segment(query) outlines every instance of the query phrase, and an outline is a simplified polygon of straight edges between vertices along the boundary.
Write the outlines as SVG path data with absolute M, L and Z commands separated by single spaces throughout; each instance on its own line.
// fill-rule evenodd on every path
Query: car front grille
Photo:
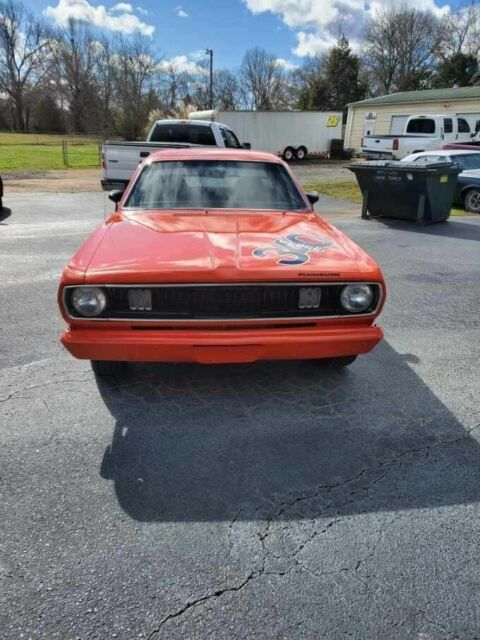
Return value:
M 295 284 L 269 284 L 216 285 L 161 285 L 108 286 L 102 287 L 108 298 L 107 307 L 102 315 L 92 319 L 181 321 L 290 319 L 351 315 L 340 306 L 340 294 L 345 284 L 315 284 L 311 283 Z M 378 306 L 381 294 L 380 286 L 374 284 L 375 295 L 372 305 L 365 313 L 372 313 Z M 66 307 L 71 317 L 80 317 L 71 305 L 67 288 L 65 298 Z

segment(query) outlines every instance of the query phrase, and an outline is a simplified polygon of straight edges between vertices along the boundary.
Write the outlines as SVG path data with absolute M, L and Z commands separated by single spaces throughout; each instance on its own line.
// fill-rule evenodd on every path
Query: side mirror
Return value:
M 251 143 L 248 142 L 244 142 L 242 145 L 243 150 L 244 149 L 248 149 L 247 150 L 251 149 Z
M 122 198 L 124 193 L 124 191 L 122 190 L 116 189 L 109 192 L 108 196 L 111 201 L 115 203 L 115 212 L 118 208 L 118 204 Z
M 313 205 L 319 200 L 319 196 L 318 192 L 314 191 L 315 192 L 307 192 L 306 195 L 309 202 Z

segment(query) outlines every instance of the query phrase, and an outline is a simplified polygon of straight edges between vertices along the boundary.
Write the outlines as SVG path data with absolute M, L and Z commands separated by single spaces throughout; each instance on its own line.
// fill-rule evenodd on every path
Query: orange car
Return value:
M 188 148 L 165 150 L 154 154 L 138 168 L 125 192 L 114 191 L 109 194 L 117 209 L 82 245 L 63 272 L 58 293 L 59 307 L 68 326 L 60 341 L 77 358 L 90 359 L 97 374 L 110 374 L 118 365 L 133 361 L 177 361 L 205 363 L 233 363 L 283 359 L 327 359 L 333 366 L 348 366 L 358 354 L 369 352 L 382 338 L 382 330 L 374 324 L 385 300 L 385 284 L 379 267 L 363 250 L 312 210 L 318 195 L 303 193 L 285 163 L 271 154 L 242 150 Z

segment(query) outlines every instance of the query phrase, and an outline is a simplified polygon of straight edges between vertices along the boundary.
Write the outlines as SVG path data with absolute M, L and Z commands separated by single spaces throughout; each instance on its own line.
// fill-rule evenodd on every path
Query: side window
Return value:
M 468 123 L 465 119 L 461 118 L 458 118 L 458 129 L 459 133 L 470 133 L 470 127 Z
M 453 122 L 451 118 L 444 118 L 444 133 L 448 134 L 453 132 Z
M 221 128 L 221 134 L 225 144 L 226 148 L 241 148 L 241 145 L 234 133 L 230 129 Z

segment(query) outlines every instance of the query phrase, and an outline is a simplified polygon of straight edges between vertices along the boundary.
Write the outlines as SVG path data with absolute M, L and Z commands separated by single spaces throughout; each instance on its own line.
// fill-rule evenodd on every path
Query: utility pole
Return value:
M 210 63 L 209 64 L 210 77 L 209 90 L 209 99 L 210 109 L 214 109 L 213 100 L 213 49 L 208 49 L 208 47 L 205 51 L 205 54 L 209 56 Z

